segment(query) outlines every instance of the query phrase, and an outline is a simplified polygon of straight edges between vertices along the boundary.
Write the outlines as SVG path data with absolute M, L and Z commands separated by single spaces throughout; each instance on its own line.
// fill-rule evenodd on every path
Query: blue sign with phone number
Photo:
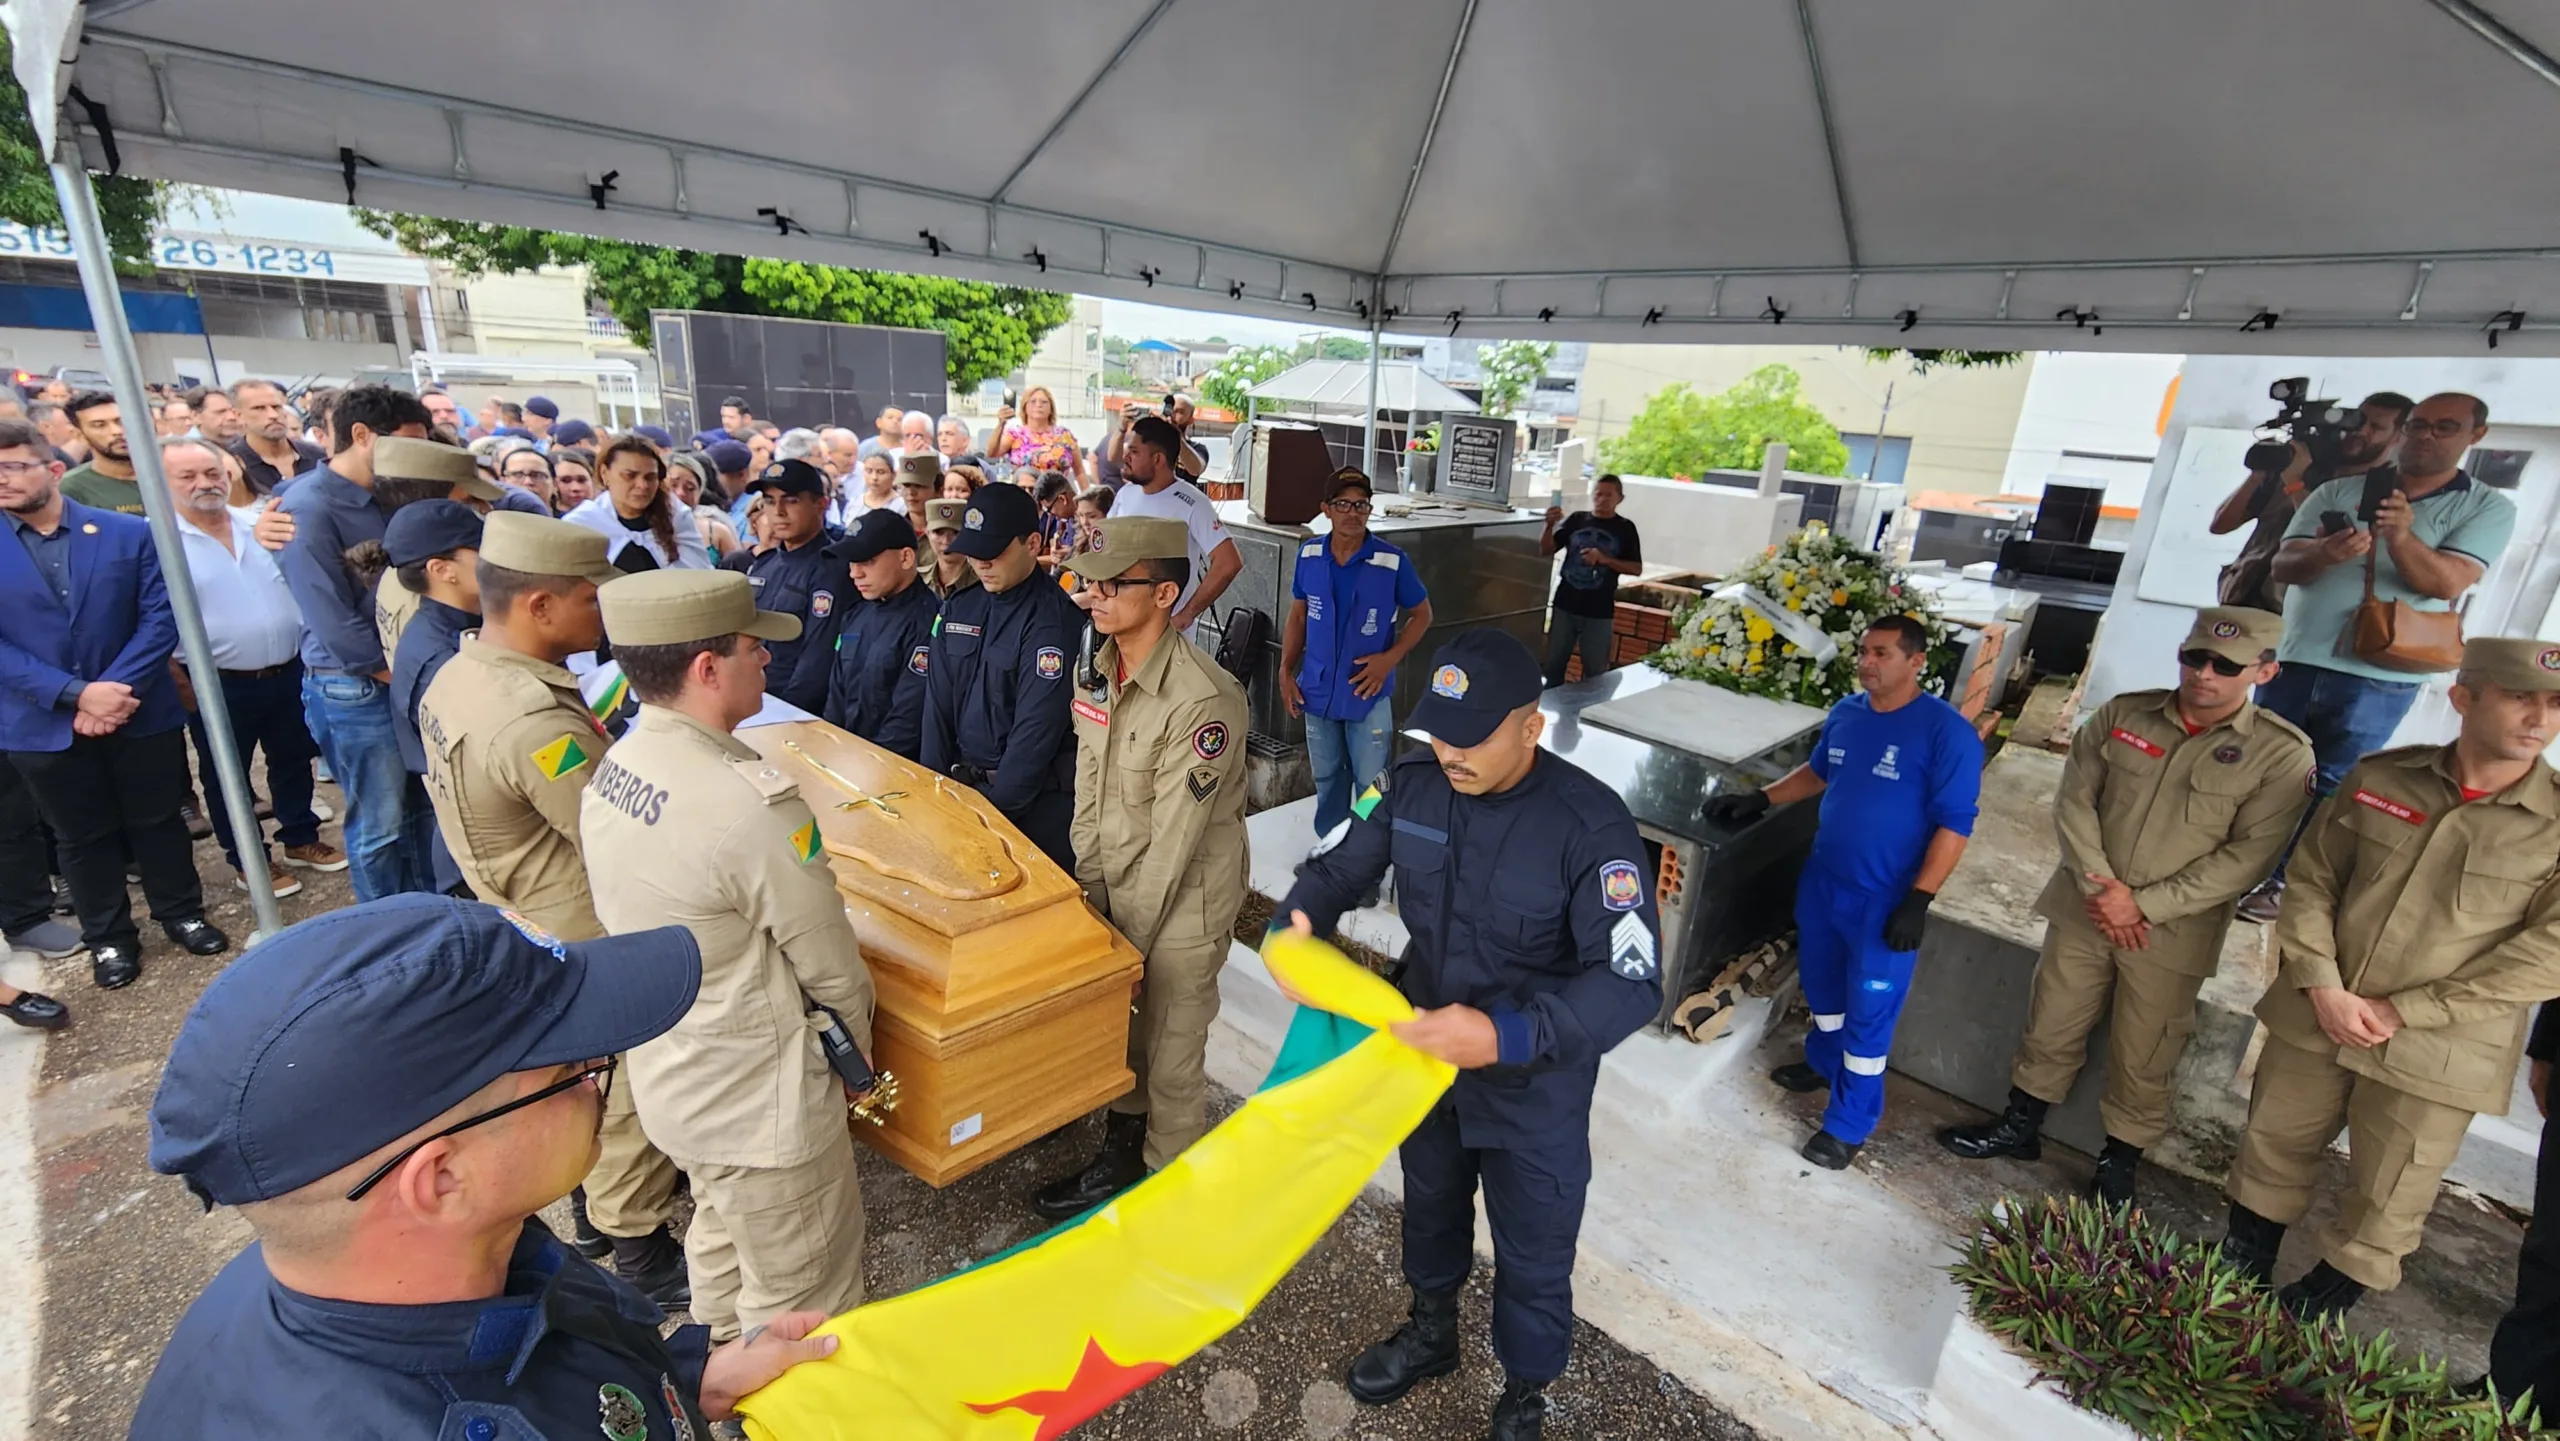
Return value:
M 149 253 L 152 263 L 163 267 L 283 276 L 332 278 L 338 274 L 337 259 L 331 251 L 277 243 L 243 242 L 164 234 L 155 237 Z M 32 228 L 13 222 L 0 222 L 0 254 L 62 259 L 74 258 L 68 234 L 56 227 Z

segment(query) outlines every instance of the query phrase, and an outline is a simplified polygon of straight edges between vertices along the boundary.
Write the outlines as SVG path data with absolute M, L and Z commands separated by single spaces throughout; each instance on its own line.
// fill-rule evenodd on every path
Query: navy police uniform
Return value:
M 919 756 L 934 627 L 942 603 L 920 576 L 895 595 L 882 600 L 861 599 L 848 578 L 848 596 L 807 640 L 789 697 L 841 728 L 911 761 Z M 828 549 L 840 565 L 870 561 L 895 547 L 918 551 L 918 540 L 905 516 L 889 509 L 864 514 L 852 533 Z M 920 561 L 928 568 L 933 562 L 928 553 Z M 816 705 L 797 699 L 809 695 Z
M 1420 1009 L 1461 1003 L 1488 1014 L 1499 1038 L 1499 1063 L 1459 1073 L 1449 1091 L 1402 1147 L 1404 1274 L 1419 1294 L 1455 1293 L 1473 1262 L 1474 1193 L 1481 1180 L 1496 1251 L 1493 1344 L 1507 1372 L 1535 1385 L 1554 1379 L 1567 1364 L 1572 1322 L 1570 1275 L 1590 1168 L 1588 1123 L 1601 1057 L 1652 1018 L 1659 1008 L 1658 912 L 1639 835 L 1623 800 L 1588 773 L 1542 749 L 1524 780 L 1500 794 L 1459 794 L 1430 754 L 1406 758 L 1357 800 L 1351 825 L 1306 862 L 1278 915 L 1302 909 L 1320 936 L 1393 866 L 1399 910 L 1412 937 L 1394 977 L 1400 991 Z M 1465 631 L 1435 656 L 1433 680 L 1411 723 L 1449 744 L 1482 742 L 1503 715 L 1536 699 L 1542 681 L 1535 656 L 1505 633 Z
M 180 1030 L 151 1111 L 149 1163 L 180 1178 L 205 1204 L 241 1205 L 345 1185 L 343 1171 L 449 1112 L 501 1077 L 615 1055 L 652 1038 L 683 1014 L 700 987 L 700 949 L 681 927 L 567 944 L 487 905 L 407 893 L 307 920 L 252 949 L 215 977 Z M 527 1216 L 496 1295 L 416 1306 L 364 1303 L 304 1294 L 277 1280 L 256 1243 L 232 1260 L 190 1305 L 157 1363 L 130 1427 L 132 1437 L 260 1441 L 282 1436 L 446 1438 L 450 1441 L 521 1441 L 573 1437 L 708 1437 L 698 1397 L 710 1346 L 704 1326 L 682 1326 L 661 1340 L 662 1313 L 633 1287 L 584 1259 Z M 334 1204 L 386 1204 L 377 1189 L 357 1201 Z
M 1072 678 L 1086 617 L 1057 585 L 1036 571 L 1001 592 L 980 586 L 955 593 L 945 601 L 928 661 L 926 711 L 918 757 L 921 765 L 974 786 L 1062 868 L 1075 869 L 1071 842 L 1075 749 L 1071 727 Z M 1036 533 L 1037 506 L 1019 486 L 986 486 L 970 499 L 952 551 L 974 559 L 993 560 L 1014 541 Z
M 768 691 L 814 714 L 823 702 L 824 692 L 799 686 L 799 664 L 810 637 L 827 624 L 839 607 L 856 599 L 844 561 L 827 553 L 839 534 L 825 529 L 797 547 L 779 545 L 752 558 L 745 567 L 758 609 L 792 615 L 803 623 L 799 639 L 769 643 Z M 785 460 L 769 465 L 748 491 L 776 498 L 794 493 L 826 498 L 832 489 L 823 473 L 805 460 Z

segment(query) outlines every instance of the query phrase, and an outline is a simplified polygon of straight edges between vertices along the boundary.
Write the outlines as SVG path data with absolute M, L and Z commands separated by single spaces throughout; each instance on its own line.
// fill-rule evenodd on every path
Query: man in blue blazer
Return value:
M 126 856 L 138 867 L 151 912 L 170 939 L 197 956 L 226 950 L 229 938 L 204 919 L 204 899 L 180 805 L 191 794 L 180 705 L 168 664 L 176 641 L 173 615 L 146 521 L 64 500 L 58 487 L 63 468 L 30 425 L 0 419 L 0 504 L 14 543 L 0 545 L 0 749 L 24 779 L 56 838 L 98 987 L 114 990 L 140 976 L 139 936 L 125 889 Z

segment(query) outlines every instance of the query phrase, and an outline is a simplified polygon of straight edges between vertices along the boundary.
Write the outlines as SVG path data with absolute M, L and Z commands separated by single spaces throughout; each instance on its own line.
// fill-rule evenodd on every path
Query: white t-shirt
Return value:
M 1195 484 L 1178 478 L 1162 489 L 1151 493 L 1134 482 L 1122 486 L 1112 498 L 1111 518 L 1132 516 L 1177 519 L 1187 526 L 1190 574 L 1177 608 L 1188 605 L 1205 575 L 1210 553 L 1230 539 L 1215 512 L 1215 504 Z M 1197 620 L 1185 636 L 1197 642 Z

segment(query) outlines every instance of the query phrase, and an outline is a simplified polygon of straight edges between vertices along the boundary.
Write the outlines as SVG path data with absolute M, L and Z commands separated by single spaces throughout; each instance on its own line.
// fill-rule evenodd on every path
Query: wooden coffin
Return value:
M 821 721 L 741 729 L 737 737 L 794 775 L 814 812 L 877 991 L 872 1063 L 898 1077 L 899 1100 L 883 1126 L 856 1124 L 853 1131 L 911 1173 L 940 1187 L 1128 1091 L 1135 1081 L 1125 1062 L 1132 990 L 1141 973 L 1140 953 L 1083 900 L 1078 884 L 977 793 Z

